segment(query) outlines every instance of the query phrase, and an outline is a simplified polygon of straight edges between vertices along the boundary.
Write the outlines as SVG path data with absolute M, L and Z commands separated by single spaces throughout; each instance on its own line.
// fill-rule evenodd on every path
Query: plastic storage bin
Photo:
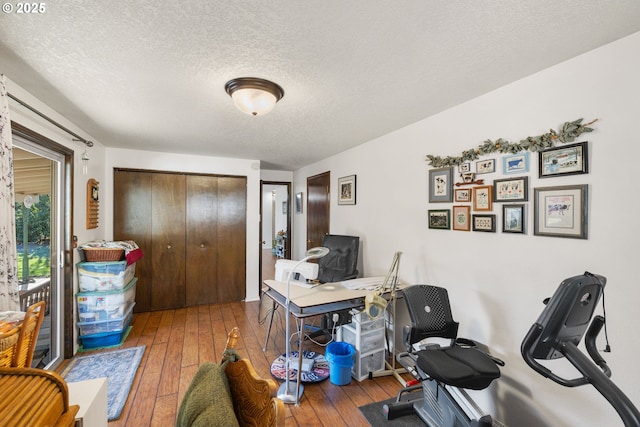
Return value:
M 355 361 L 352 371 L 352 375 L 358 382 L 368 378 L 370 373 L 372 373 L 383 370 L 385 367 L 385 350 L 381 350 L 367 355 L 362 355 L 356 352 Z
M 126 334 L 132 319 L 132 309 L 134 304 L 132 304 L 127 316 L 124 319 L 122 323 L 122 329 L 113 331 L 84 335 L 79 335 L 84 349 L 89 349 L 103 347 L 113 346 L 121 344 Z
M 377 319 L 372 319 L 367 313 L 363 311 L 352 316 L 352 320 L 355 322 L 356 328 L 359 328 L 362 333 L 371 330 L 375 329 L 384 328 L 385 324 L 385 318 L 386 317 L 382 316 Z
M 123 317 L 130 303 L 134 302 L 135 298 L 137 278 L 134 277 L 123 290 L 118 290 L 102 292 L 78 292 L 76 296 L 79 318 L 81 322 L 115 319 Z
M 100 291 L 119 290 L 126 286 L 133 278 L 135 274 L 135 262 L 127 266 L 127 261 L 116 261 L 114 262 L 83 262 L 77 263 L 77 267 L 80 291 Z
M 77 324 L 79 328 L 79 335 L 81 336 L 92 335 L 100 333 L 121 331 L 121 330 L 125 329 L 126 324 L 128 324 L 132 317 L 132 311 L 135 303 L 130 303 L 123 316 L 105 320 L 79 321 Z
M 347 324 L 342 326 L 337 340 L 350 343 L 361 353 L 367 353 L 385 348 L 385 330 L 381 328 L 364 333 L 361 334 L 358 340 L 356 329 Z

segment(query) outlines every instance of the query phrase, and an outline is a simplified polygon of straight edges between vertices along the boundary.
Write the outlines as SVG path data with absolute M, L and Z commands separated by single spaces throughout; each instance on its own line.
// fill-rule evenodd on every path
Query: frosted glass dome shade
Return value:
M 271 111 L 279 100 L 284 96 L 284 92 L 280 86 L 272 82 L 266 80 L 255 78 L 237 78 L 226 83 L 225 88 L 226 92 L 231 96 L 234 103 L 239 110 L 251 115 L 262 115 Z

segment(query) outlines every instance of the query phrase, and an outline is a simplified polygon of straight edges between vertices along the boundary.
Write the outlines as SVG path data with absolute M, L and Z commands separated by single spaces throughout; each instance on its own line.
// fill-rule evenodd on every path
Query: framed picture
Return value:
M 567 175 L 583 174 L 588 173 L 588 142 L 577 143 L 549 149 L 540 152 L 538 158 L 539 178 Z
M 485 159 L 487 160 L 482 160 L 476 161 L 476 173 L 478 174 L 482 174 L 491 173 L 495 172 L 495 159 Z
M 503 207 L 503 212 L 502 233 L 511 233 L 526 234 L 525 227 L 525 204 L 505 204 Z
M 588 185 L 574 185 L 538 188 L 534 188 L 534 235 L 587 239 L 587 207 Z
M 338 179 L 338 205 L 356 205 L 356 175 L 350 175 Z
M 459 166 L 459 171 L 460 173 L 464 173 L 471 172 L 471 163 L 469 162 L 464 162 L 466 163 L 461 163 Z
M 494 202 L 515 201 L 528 201 L 528 176 L 523 176 L 521 177 L 517 177 L 506 179 L 494 180 L 493 187 Z
M 282 203 L 282 214 L 287 214 L 287 203 L 288 202 L 284 201 Z
M 452 229 L 455 230 L 466 231 L 470 231 L 470 224 L 471 220 L 470 215 L 470 206 L 465 206 L 460 205 L 458 206 L 453 206 L 453 224 Z
M 485 186 L 478 186 L 474 187 L 473 192 L 473 211 L 492 211 L 492 185 L 487 185 Z
M 443 229 L 450 230 L 450 218 L 451 212 L 448 208 L 443 210 L 428 210 L 428 227 L 431 229 Z
M 295 194 L 295 205 L 296 213 L 302 213 L 303 211 L 303 193 L 301 192 Z
M 472 217 L 472 227 L 473 231 L 490 232 L 495 232 L 496 228 L 495 224 L 496 220 L 496 216 L 493 214 L 473 214 Z
M 510 156 L 506 156 L 502 158 L 503 162 L 503 174 L 512 174 L 528 172 L 529 170 L 529 152 L 522 152 Z
M 454 201 L 457 202 L 471 202 L 472 198 L 472 190 L 469 188 L 463 188 L 459 189 L 454 189 Z
M 429 203 L 446 202 L 452 202 L 453 198 L 453 168 L 451 167 L 435 169 L 429 171 Z

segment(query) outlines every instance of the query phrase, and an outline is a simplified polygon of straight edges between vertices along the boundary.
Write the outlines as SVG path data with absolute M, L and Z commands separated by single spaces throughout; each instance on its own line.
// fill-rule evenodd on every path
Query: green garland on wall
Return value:
M 597 121 L 597 118 L 583 125 L 581 118 L 571 122 L 565 122 L 562 127 L 558 132 L 552 129 L 548 132 L 540 136 L 530 137 L 513 143 L 500 138 L 496 141 L 486 140 L 476 148 L 464 151 L 459 156 L 455 157 L 450 156 L 444 157 L 430 155 L 426 155 L 429 165 L 438 168 L 444 167 L 457 166 L 465 162 L 476 160 L 482 155 L 498 152 L 512 154 L 528 150 L 533 152 L 542 150 L 553 147 L 555 141 L 562 143 L 567 143 L 572 142 L 583 133 L 594 131 L 589 126 Z

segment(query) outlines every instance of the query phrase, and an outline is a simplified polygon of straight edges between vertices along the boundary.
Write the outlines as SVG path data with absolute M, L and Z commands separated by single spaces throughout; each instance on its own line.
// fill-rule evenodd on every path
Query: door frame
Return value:
M 13 121 L 11 125 L 13 134 L 32 143 L 57 153 L 64 157 L 62 172 L 64 176 L 64 187 L 60 196 L 60 201 L 63 207 L 62 214 L 64 218 L 59 218 L 63 228 L 59 231 L 62 244 L 62 254 L 60 258 L 51 259 L 51 263 L 57 263 L 62 262 L 62 268 L 61 275 L 62 279 L 60 296 L 62 301 L 62 313 L 59 313 L 59 318 L 62 323 L 63 347 L 60 355 L 65 359 L 73 358 L 74 341 L 74 315 L 73 284 L 73 227 L 73 203 L 74 151 Z
M 259 289 L 261 289 L 263 280 L 262 277 L 262 247 L 263 235 L 262 231 L 263 221 L 263 212 L 262 208 L 263 204 L 263 185 L 281 185 L 287 187 L 287 236 L 285 246 L 287 250 L 285 253 L 285 259 L 291 259 L 292 249 L 291 245 L 293 232 L 292 227 L 292 199 L 291 195 L 292 189 L 292 183 L 287 181 L 274 181 L 260 180 L 259 215 L 260 220 L 259 223 L 259 239 L 258 243 L 259 247 L 259 269 L 258 267 L 259 275 Z

